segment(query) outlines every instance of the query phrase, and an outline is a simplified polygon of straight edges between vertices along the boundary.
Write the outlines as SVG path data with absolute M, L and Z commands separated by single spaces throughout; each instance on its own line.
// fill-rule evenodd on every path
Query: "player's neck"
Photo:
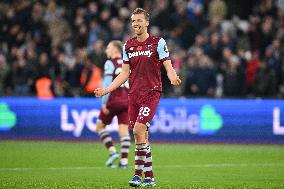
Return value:
M 122 58 L 121 54 L 113 54 L 115 55 L 111 56 L 111 59 Z
M 137 35 L 137 38 L 138 42 L 144 42 L 149 36 L 150 35 L 146 32 L 140 35 Z

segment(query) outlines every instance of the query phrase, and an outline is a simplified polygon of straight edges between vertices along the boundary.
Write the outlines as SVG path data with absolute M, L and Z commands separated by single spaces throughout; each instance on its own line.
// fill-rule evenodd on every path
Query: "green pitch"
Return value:
M 239 189 L 244 188 L 284 188 L 284 147 L 273 145 L 240 145 L 186 144 L 152 144 L 154 172 L 156 176 L 157 188 L 167 189 L 168 188 L 192 188 L 196 189 L 221 188 Z M 113 169 L 104 167 L 104 163 L 108 155 L 101 143 L 81 142 L 28 142 L 0 141 L 0 189 L 15 189 L 19 188 L 54 189 L 59 188 L 70 189 L 119 188 L 128 188 L 128 181 L 131 179 L 133 171 L 133 145 L 131 150 L 130 161 L 131 167 L 128 169 Z

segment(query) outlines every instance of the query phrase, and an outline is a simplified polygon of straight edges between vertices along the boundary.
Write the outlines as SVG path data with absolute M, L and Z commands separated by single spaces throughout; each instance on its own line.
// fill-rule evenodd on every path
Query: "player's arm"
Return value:
M 110 85 L 113 79 L 113 74 L 115 67 L 112 61 L 111 60 L 107 60 L 105 63 L 104 68 L 104 75 L 103 84 L 103 88 L 105 88 Z M 106 95 L 102 97 L 102 109 L 103 113 L 107 115 L 108 113 L 109 115 L 109 111 L 106 105 L 106 103 L 107 103 L 109 99 L 110 93 L 106 94 Z
M 179 77 L 176 73 L 173 67 L 172 66 L 169 54 L 165 40 L 162 38 L 161 38 L 158 43 L 157 52 L 158 50 L 159 60 L 162 61 L 167 73 L 167 75 L 169 79 L 173 85 L 180 85 L 181 83 L 181 81 Z
M 111 60 L 107 60 L 104 65 L 104 71 L 103 88 L 109 87 L 108 86 L 112 83 L 113 77 L 113 73 L 115 68 L 113 62 Z M 108 94 L 102 97 L 102 107 L 104 108 L 109 98 L 110 94 Z
M 103 89 L 101 89 L 99 88 L 94 91 L 96 96 L 99 97 L 103 96 L 111 92 L 122 85 L 122 84 L 126 82 L 129 77 L 129 75 L 130 69 L 129 64 L 122 64 L 122 71 L 113 81 L 109 86 Z
M 123 55 L 123 61 L 126 62 L 122 64 L 122 71 L 113 81 L 109 86 L 103 89 L 97 88 L 94 92 L 97 97 L 100 97 L 111 92 L 122 85 L 122 84 L 126 82 L 129 77 L 130 73 L 129 59 L 126 52 L 125 48 L 125 44 L 123 47 L 122 57 Z
M 173 67 L 172 68 L 171 60 L 165 60 L 163 63 L 164 66 L 166 70 L 167 74 L 168 77 L 171 82 L 172 85 L 179 85 L 181 84 L 181 80 L 177 74 L 176 73 Z

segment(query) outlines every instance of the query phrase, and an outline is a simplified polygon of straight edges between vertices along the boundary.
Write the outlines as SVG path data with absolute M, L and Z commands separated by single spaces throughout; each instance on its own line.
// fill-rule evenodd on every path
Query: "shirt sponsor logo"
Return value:
M 137 51 L 129 53 L 128 52 L 128 57 L 131 58 L 139 56 L 145 56 L 150 57 L 152 54 L 153 53 L 149 50 L 145 51 Z

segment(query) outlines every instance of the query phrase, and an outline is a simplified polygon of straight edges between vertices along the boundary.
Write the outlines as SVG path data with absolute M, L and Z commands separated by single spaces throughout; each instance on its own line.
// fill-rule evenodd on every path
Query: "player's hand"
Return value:
M 105 95 L 106 94 L 105 90 L 101 89 L 102 88 L 97 88 L 97 90 L 96 88 L 94 92 L 96 97 L 101 97 Z
M 103 104 L 102 109 L 103 113 L 106 115 L 108 115 L 110 112 L 108 108 L 107 109 L 106 104 Z
M 177 86 L 181 84 L 181 78 L 180 80 L 179 76 L 177 76 L 174 81 L 173 79 L 171 82 L 172 85 Z

